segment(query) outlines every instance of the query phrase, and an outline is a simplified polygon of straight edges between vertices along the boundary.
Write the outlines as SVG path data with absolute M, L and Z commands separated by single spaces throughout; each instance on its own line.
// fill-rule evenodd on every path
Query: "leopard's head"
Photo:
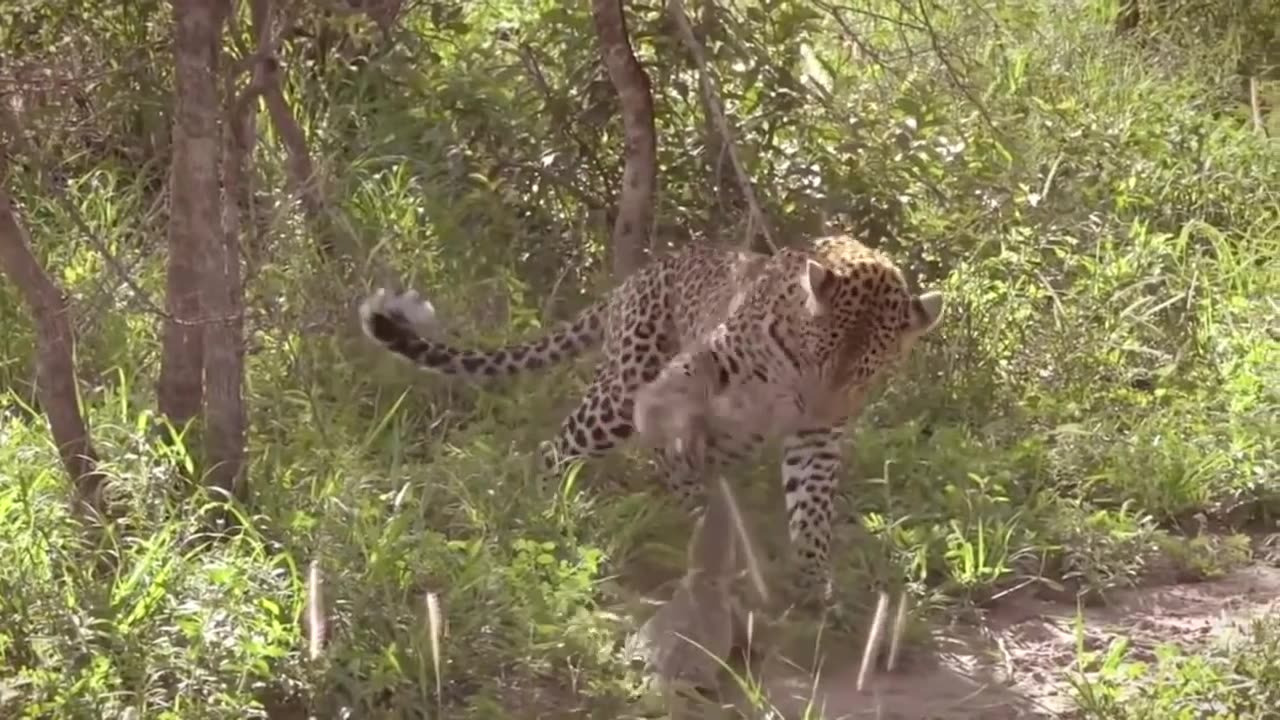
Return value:
M 841 390 L 864 386 L 905 358 L 918 340 L 937 326 L 944 312 L 943 295 L 936 291 L 913 293 L 901 271 L 885 256 L 846 236 L 836 236 L 816 241 L 798 280 L 804 302 L 806 341 L 813 358 L 819 362 L 817 373 L 826 389 Z

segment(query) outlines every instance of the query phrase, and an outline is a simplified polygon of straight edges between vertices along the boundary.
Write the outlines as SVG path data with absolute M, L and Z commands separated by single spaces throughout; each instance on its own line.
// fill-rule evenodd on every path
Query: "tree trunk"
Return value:
M 175 116 L 171 178 L 171 200 L 167 265 L 166 309 L 169 315 L 163 329 L 163 352 L 157 391 L 159 411 L 174 425 L 181 427 L 199 414 L 203 403 L 204 330 L 201 321 L 201 283 L 198 273 L 203 248 L 222 243 L 219 212 L 219 99 L 217 73 L 224 3 L 204 0 L 174 0 Z
M 97 459 L 80 406 L 74 358 L 74 338 L 64 295 L 45 272 L 31 251 L 28 236 L 16 217 L 11 197 L 0 187 L 0 271 L 15 284 L 32 313 L 37 335 L 37 391 L 39 400 L 48 418 L 52 435 L 63 463 L 75 487 L 73 507 L 78 514 L 86 509 L 100 510 L 101 492 L 105 478 L 97 469 Z
M 251 194 L 249 166 L 256 140 L 257 103 L 263 87 L 261 67 L 272 61 L 266 55 L 270 41 L 270 5 L 264 0 L 255 0 L 252 7 L 253 27 L 258 40 L 257 51 L 262 54 L 243 93 L 235 93 L 235 77 L 228 78 L 224 124 L 223 186 L 225 193 L 222 209 L 221 232 L 202 239 L 200 300 L 205 314 L 204 363 L 205 395 L 204 438 L 206 483 L 244 501 L 248 493 L 244 475 L 247 416 L 243 395 L 245 344 L 244 340 L 241 241 Z
M 611 244 L 615 279 L 622 279 L 643 265 L 647 259 L 653 223 L 656 186 L 656 137 L 650 81 L 632 49 L 626 27 L 622 0 L 592 0 L 592 12 L 603 62 L 619 99 L 625 138 L 625 164 Z

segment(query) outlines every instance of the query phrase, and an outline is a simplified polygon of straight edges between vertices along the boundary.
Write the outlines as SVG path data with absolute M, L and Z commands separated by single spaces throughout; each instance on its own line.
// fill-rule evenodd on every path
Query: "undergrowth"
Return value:
M 1251 621 L 1205 651 L 1190 653 L 1173 645 L 1159 647 L 1152 661 L 1131 660 L 1127 656 L 1127 643 L 1118 639 L 1104 652 L 1081 652 L 1080 660 L 1072 681 L 1083 717 L 1105 720 L 1141 720 L 1163 718 L 1182 720 L 1224 720 L 1228 718 L 1272 718 L 1280 704 L 1280 617 L 1274 613 Z

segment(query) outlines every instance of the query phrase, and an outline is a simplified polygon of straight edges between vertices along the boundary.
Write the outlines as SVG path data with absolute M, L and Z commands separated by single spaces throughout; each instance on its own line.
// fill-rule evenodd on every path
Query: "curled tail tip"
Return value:
M 384 288 L 379 288 L 361 303 L 358 311 L 361 328 L 365 335 L 377 342 L 385 344 L 393 341 L 407 331 L 419 335 L 430 334 L 437 325 L 437 317 L 433 306 L 416 291 L 412 290 L 404 293 L 393 293 Z
M 375 313 L 379 312 L 385 301 L 386 291 L 383 287 L 378 289 L 363 299 L 359 305 L 358 310 L 358 315 L 363 327 Z

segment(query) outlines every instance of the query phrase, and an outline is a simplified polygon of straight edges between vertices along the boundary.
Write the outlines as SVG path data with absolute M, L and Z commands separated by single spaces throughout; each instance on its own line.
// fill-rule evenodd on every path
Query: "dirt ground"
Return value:
M 1072 706 L 1065 673 L 1076 660 L 1075 604 L 1043 599 L 1027 593 L 1005 597 L 988 610 L 980 624 L 958 624 L 934 630 L 936 651 L 911 651 L 894 673 L 878 673 L 862 694 L 855 691 L 859 648 L 839 648 L 829 654 L 815 683 L 815 675 L 802 669 L 813 665 L 812 658 L 798 662 L 779 655 L 767 659 L 758 673 L 773 705 L 790 717 L 801 717 L 811 698 L 824 720 L 871 718 L 902 720 L 1002 720 L 1006 718 L 1057 718 L 1067 716 Z M 1129 637 L 1131 656 L 1150 655 L 1157 645 L 1169 642 L 1191 649 L 1243 622 L 1270 611 L 1280 611 L 1280 568 L 1258 565 L 1210 581 L 1139 588 L 1113 593 L 1107 606 L 1084 609 L 1085 643 L 1090 650 L 1105 649 L 1114 637 Z

